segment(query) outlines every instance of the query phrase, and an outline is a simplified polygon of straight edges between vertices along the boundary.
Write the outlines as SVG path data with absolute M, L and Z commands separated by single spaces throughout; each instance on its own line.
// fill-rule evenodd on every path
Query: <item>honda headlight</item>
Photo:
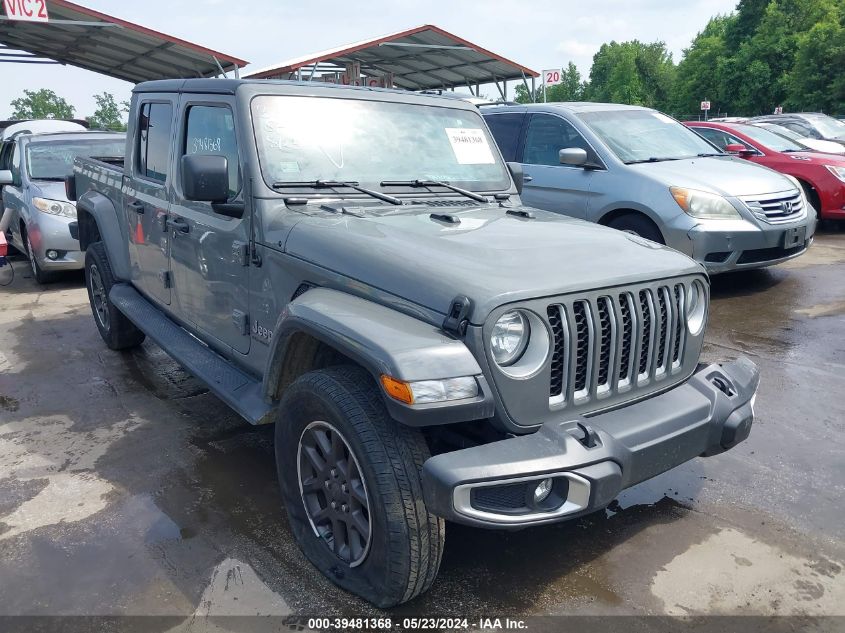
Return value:
M 679 187 L 671 187 L 670 191 L 677 204 L 690 216 L 700 219 L 741 219 L 740 215 L 731 203 L 720 195 L 702 191 Z
M 522 356 L 528 344 L 530 336 L 530 328 L 529 321 L 521 311 L 514 310 L 505 313 L 497 320 L 492 329 L 490 340 L 491 349 L 494 360 L 500 366 L 505 367 L 514 363 Z
M 35 197 L 32 204 L 40 211 L 48 214 L 75 219 L 77 216 L 76 206 L 71 203 Z
M 825 165 L 826 169 L 827 169 L 836 177 L 841 181 L 845 182 L 845 167 L 828 165 Z

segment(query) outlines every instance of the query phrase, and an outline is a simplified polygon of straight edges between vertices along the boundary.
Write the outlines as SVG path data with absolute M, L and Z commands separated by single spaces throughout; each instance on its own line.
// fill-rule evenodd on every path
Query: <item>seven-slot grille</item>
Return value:
M 551 406 L 563 406 L 569 403 L 581 403 L 616 392 L 628 390 L 682 370 L 686 329 L 684 313 L 686 290 L 682 282 L 630 290 L 615 291 L 592 299 L 576 299 L 547 306 L 547 314 L 553 337 L 553 346 L 549 394 Z
M 771 223 L 778 223 L 796 220 L 802 216 L 804 211 L 804 202 L 801 193 L 797 192 L 761 198 L 742 198 L 745 203 L 757 217 Z

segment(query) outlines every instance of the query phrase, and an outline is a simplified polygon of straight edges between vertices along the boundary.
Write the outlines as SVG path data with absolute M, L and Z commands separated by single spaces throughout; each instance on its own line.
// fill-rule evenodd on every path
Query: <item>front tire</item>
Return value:
M 609 221 L 607 226 L 624 232 L 631 233 L 660 244 L 665 244 L 665 241 L 658 227 L 652 220 L 645 216 L 638 213 L 625 213 Z
M 54 279 L 53 274 L 47 272 L 43 270 L 37 260 L 37 257 L 28 234 L 27 232 L 24 236 L 27 253 L 34 279 L 39 284 L 43 285 L 48 283 Z
M 109 348 L 113 350 L 121 350 L 138 346 L 144 341 L 145 335 L 111 303 L 108 296 L 115 281 L 104 246 L 101 242 L 96 242 L 88 246 L 85 257 L 85 279 L 89 300 L 96 325 L 101 336 Z
M 444 545 L 444 520 L 429 513 L 422 500 L 421 469 L 430 452 L 420 431 L 392 421 L 368 372 L 356 367 L 343 366 L 311 372 L 300 377 L 286 391 L 279 406 L 275 431 L 275 452 L 279 481 L 292 530 L 305 556 L 334 583 L 384 609 L 408 601 L 428 590 L 437 575 Z

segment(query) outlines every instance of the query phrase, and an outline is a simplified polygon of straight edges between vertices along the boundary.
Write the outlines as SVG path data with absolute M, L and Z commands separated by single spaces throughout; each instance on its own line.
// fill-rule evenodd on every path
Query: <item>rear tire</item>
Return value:
M 644 215 L 637 213 L 624 213 L 611 220 L 607 225 L 612 228 L 637 235 L 644 238 L 660 244 L 665 244 L 665 241 L 659 229 L 653 221 Z
M 423 463 L 431 454 L 420 431 L 392 421 L 370 375 L 361 368 L 341 366 L 304 374 L 286 390 L 278 410 L 275 432 L 275 449 L 278 477 L 292 530 L 305 556 L 336 585 L 385 609 L 407 601 L 428 590 L 437 575 L 444 544 L 444 520 L 429 513 L 423 501 L 420 475 Z M 343 549 L 344 541 L 350 543 L 357 539 L 359 545 Z M 350 523 L 349 510 L 358 517 Z
M 85 258 L 85 282 L 94 319 L 101 336 L 109 348 L 113 350 L 121 350 L 138 346 L 144 341 L 145 335 L 111 303 L 108 297 L 110 290 L 115 283 L 115 279 L 111 270 L 103 243 L 96 242 L 88 246 Z

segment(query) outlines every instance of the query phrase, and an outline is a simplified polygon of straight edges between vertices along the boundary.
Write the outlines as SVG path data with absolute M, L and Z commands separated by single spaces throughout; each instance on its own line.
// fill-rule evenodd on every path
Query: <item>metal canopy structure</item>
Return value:
M 412 90 L 447 89 L 465 86 L 477 96 L 479 84 L 496 84 L 502 98 L 507 99 L 507 80 L 519 80 L 527 83 L 527 78 L 535 79 L 539 73 L 461 38 L 433 25 L 424 25 L 415 28 L 286 61 L 276 66 L 251 72 L 246 77 L 253 78 L 322 80 L 333 75 L 340 77 L 352 64 L 360 64 L 360 72 L 364 79 L 388 79 L 393 86 Z
M 212 77 L 232 72 L 235 76 L 248 62 L 64 0 L 46 0 L 49 21 L 19 21 L 0 15 L 0 62 L 38 64 L 67 64 L 135 83 L 143 81 L 171 78 Z

